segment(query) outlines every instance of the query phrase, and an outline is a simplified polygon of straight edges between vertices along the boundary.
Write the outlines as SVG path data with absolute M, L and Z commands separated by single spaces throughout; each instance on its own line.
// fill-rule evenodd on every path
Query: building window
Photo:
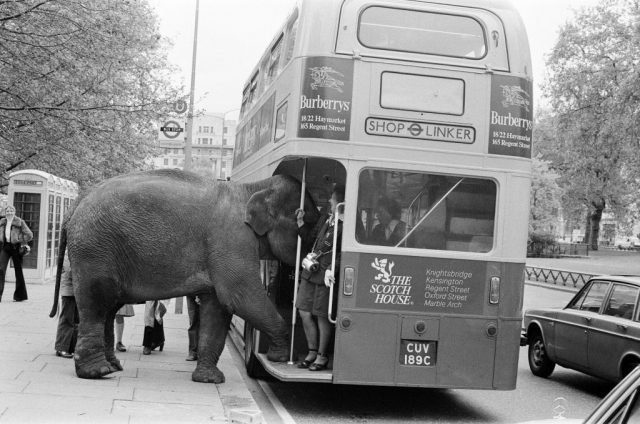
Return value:
M 202 126 L 199 126 L 198 128 L 198 132 L 201 133 L 202 131 Z
M 169 165 L 169 160 L 170 159 L 166 158 L 165 157 L 164 162 L 163 164 L 165 165 Z
M 223 129 L 223 134 L 227 134 L 228 129 L 229 128 L 225 126 Z
M 209 132 L 209 128 L 210 127 L 207 126 L 203 127 L 203 131 L 204 133 L 208 133 Z
M 178 163 L 178 161 L 175 157 L 173 160 L 173 165 L 177 165 Z
M 228 139 L 224 138 L 222 140 L 222 145 L 226 145 L 227 144 L 227 140 Z

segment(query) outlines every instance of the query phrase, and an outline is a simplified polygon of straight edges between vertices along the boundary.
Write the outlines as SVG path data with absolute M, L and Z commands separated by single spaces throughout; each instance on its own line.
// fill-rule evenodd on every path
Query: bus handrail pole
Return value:
M 335 279 L 335 275 L 336 251 L 338 232 L 338 211 L 341 205 L 343 208 L 345 204 L 344 202 L 336 205 L 334 226 L 332 255 L 331 272 L 332 277 Z M 328 319 L 331 324 L 336 324 L 336 320 L 332 319 L 333 305 L 333 298 L 334 284 L 330 284 L 328 311 Z
M 297 241 L 297 246 L 295 268 L 294 287 L 294 291 L 292 311 L 292 319 L 290 351 L 289 365 L 293 364 L 294 345 L 295 335 L 295 330 L 297 310 L 296 306 L 297 294 L 299 285 L 300 273 L 301 247 L 301 238 L 298 234 Z M 303 167 L 302 180 L 300 204 L 300 209 L 304 210 L 304 205 L 306 190 L 306 178 L 307 160 L 305 157 Z
M 448 197 L 451 192 L 457 188 L 460 183 L 465 179 L 462 178 L 440 199 L 436 203 L 422 218 L 394 247 L 397 247 L 408 239 L 408 238 L 436 208 Z

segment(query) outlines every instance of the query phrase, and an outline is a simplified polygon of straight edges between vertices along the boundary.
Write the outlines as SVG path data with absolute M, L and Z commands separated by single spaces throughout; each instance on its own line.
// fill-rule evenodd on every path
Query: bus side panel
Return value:
M 519 343 L 522 323 L 523 288 L 524 284 L 524 270 L 525 264 L 505 263 L 503 267 L 500 298 L 500 319 L 498 325 L 498 336 L 494 372 L 494 385 L 495 389 L 508 390 L 515 389 L 520 347 Z
M 493 384 L 495 389 L 504 390 L 511 390 L 515 389 L 517 376 L 520 347 L 519 341 L 521 333 L 522 321 L 520 318 L 515 319 L 503 319 L 498 322 L 498 336 L 495 360 Z
M 524 275 L 525 263 L 501 263 L 502 268 L 500 290 L 500 317 L 518 318 L 522 317 L 523 294 L 524 286 Z

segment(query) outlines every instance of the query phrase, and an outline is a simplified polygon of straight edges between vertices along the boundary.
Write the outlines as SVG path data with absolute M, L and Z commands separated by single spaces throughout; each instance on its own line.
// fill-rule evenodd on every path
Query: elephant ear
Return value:
M 257 192 L 252 195 L 247 203 L 245 217 L 245 222 L 252 228 L 254 232 L 260 236 L 263 236 L 274 226 L 276 219 L 272 214 L 270 210 L 268 199 L 271 194 L 272 189 L 265 189 Z

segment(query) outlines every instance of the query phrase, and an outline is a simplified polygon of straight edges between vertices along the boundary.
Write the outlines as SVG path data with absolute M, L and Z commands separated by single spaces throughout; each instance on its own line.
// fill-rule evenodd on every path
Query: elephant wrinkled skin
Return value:
M 259 258 L 269 254 L 289 264 L 295 263 L 297 236 L 294 210 L 299 207 L 301 185 L 296 179 L 281 175 L 251 184 L 211 181 L 190 173 L 174 170 L 163 170 L 122 175 L 102 183 L 81 199 L 63 227 L 59 257 L 59 269 L 66 247 L 70 259 L 75 295 L 80 317 L 78 340 L 74 357 L 77 376 L 84 378 L 98 378 L 123 368 L 114 353 L 113 321 L 116 311 L 124 304 L 196 294 L 201 297 L 198 363 L 192 377 L 195 382 L 224 382 L 224 374 L 216 367 L 232 317 L 235 313 L 269 336 L 271 344 L 268 354 L 269 360 L 284 361 L 288 359 L 288 327 L 268 298 L 261 284 L 259 273 Z M 308 193 L 305 199 L 305 220 L 314 224 L 320 215 Z

